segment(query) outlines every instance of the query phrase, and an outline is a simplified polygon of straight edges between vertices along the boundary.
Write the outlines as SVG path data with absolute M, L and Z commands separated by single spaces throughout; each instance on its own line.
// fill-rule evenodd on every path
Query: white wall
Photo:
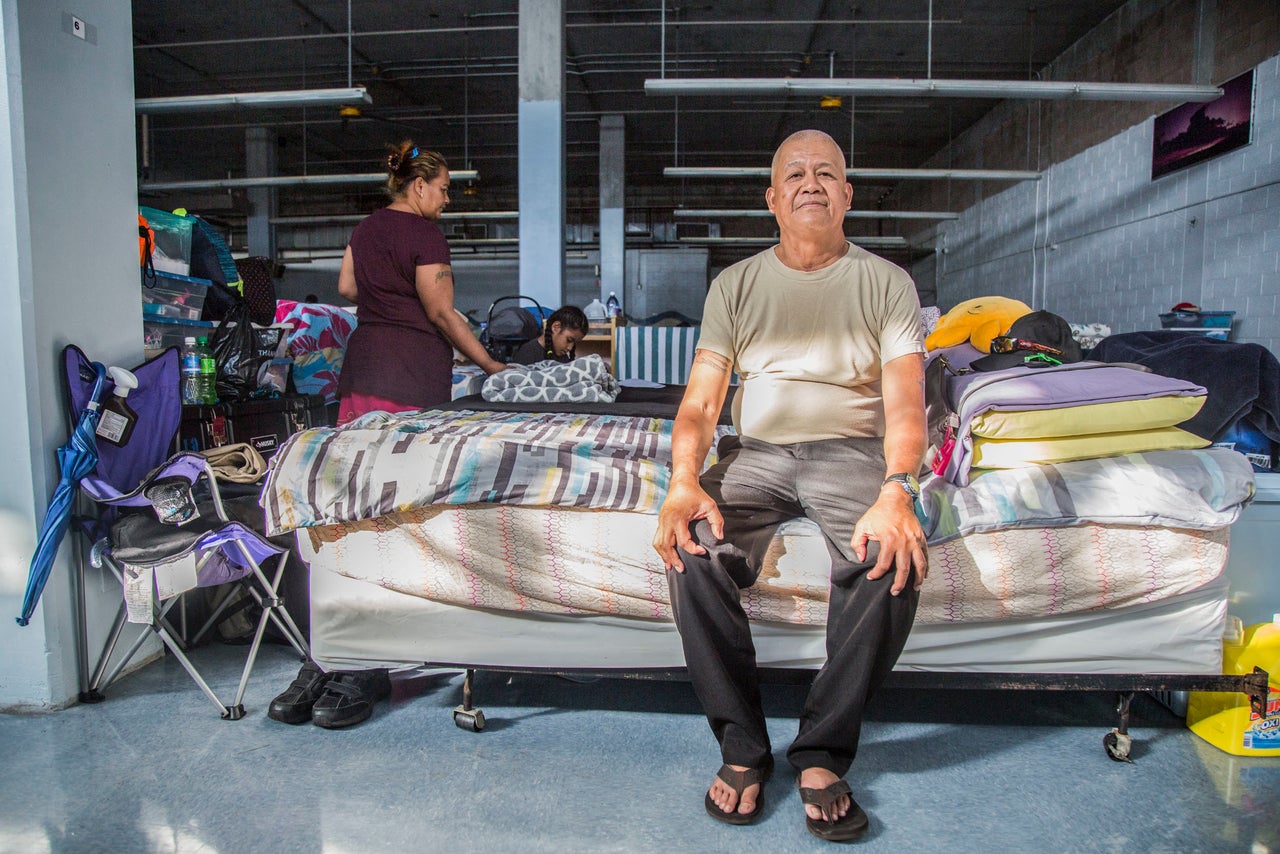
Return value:
M 141 317 L 137 264 L 136 179 L 133 101 L 132 25 L 128 7 L 112 0 L 77 0 L 73 13 L 87 25 L 85 40 L 71 34 L 69 16 L 60 4 L 0 0 L 6 85 L 3 93 L 5 122 L 0 123 L 0 297 L 0 395 L 4 417 L 0 419 L 0 645 L 0 709 L 57 707 L 74 700 L 78 689 L 70 539 L 60 552 L 41 603 L 29 627 L 16 626 L 37 526 L 59 477 L 54 451 L 67 437 L 60 363 L 61 348 L 73 341 L 98 361 L 132 366 L 142 358 Z M 97 642 L 120 599 L 119 588 L 96 575 L 88 589 Z
M 1271 57 L 1255 70 L 1254 143 L 1241 149 L 1152 181 L 1150 167 L 1153 120 L 1149 120 L 1048 169 L 1039 182 L 1024 182 L 963 212 L 960 219 L 938 225 L 937 302 L 944 311 L 962 300 L 987 295 L 1011 296 L 1075 322 L 1103 322 L 1116 333 L 1159 328 L 1158 314 L 1184 300 L 1208 310 L 1236 310 L 1235 340 L 1253 342 L 1280 353 L 1280 57 Z M 915 274 L 931 281 L 936 273 L 921 267 Z

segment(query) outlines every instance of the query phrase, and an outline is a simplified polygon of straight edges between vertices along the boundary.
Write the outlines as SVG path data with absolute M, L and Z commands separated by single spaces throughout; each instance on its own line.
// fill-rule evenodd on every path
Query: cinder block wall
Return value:
M 923 292 L 934 291 L 943 310 L 967 298 L 991 294 L 1009 295 L 1079 322 L 1104 322 L 1119 332 L 1158 327 L 1158 314 L 1181 300 L 1237 312 L 1236 340 L 1254 341 L 1277 351 L 1280 342 L 1280 6 L 1270 0 L 1219 0 L 1215 2 L 1133 0 L 1060 57 L 1042 76 L 1053 79 L 1221 83 L 1256 65 L 1253 145 L 1151 182 L 1150 165 L 1153 116 L 1175 105 L 1142 103 L 1005 102 L 934 159 L 932 165 L 962 168 L 1036 168 L 1043 172 L 1040 182 L 902 185 L 896 198 L 902 209 L 959 208 L 961 218 L 912 235 L 913 242 L 938 247 L 935 258 L 912 268 Z
M 934 273 L 939 304 L 944 310 L 965 299 L 992 294 L 1014 297 L 1077 322 L 1103 322 L 1118 333 L 1159 327 L 1158 314 L 1184 299 L 1211 310 L 1236 310 L 1235 340 L 1256 342 L 1280 353 L 1280 57 L 1272 57 L 1255 69 L 1254 142 L 1249 146 L 1155 180 L 1150 180 L 1151 119 L 1046 169 L 1040 181 L 1022 183 L 969 207 L 958 220 L 941 224 L 936 231 L 937 258 L 934 271 L 916 270 L 918 278 Z

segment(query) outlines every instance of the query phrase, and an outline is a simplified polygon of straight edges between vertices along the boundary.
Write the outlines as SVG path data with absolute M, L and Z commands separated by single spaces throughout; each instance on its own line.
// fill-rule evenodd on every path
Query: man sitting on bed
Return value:
M 765 199 L 780 228 L 780 244 L 726 269 L 711 285 L 688 386 L 674 424 L 672 476 L 653 543 L 667 567 L 671 598 L 691 680 L 721 749 L 723 764 L 704 801 L 709 815 L 731 824 L 748 824 L 763 814 L 764 784 L 774 769 L 750 631 L 738 591 L 755 583 L 773 533 L 786 519 L 807 516 L 822 528 L 832 560 L 826 661 L 810 689 L 788 759 L 796 767 L 809 830 L 823 839 L 849 840 L 865 832 L 868 821 L 843 778 L 855 757 L 864 705 L 894 664 L 906 642 L 927 568 L 926 539 L 912 507 L 926 439 L 923 392 L 923 346 L 915 285 L 904 270 L 847 242 L 842 223 L 853 198 L 841 149 L 827 134 L 809 129 L 792 135 L 776 151 Z M 720 441 L 718 463 L 698 478 L 734 370 L 742 379 L 732 410 L 736 434 Z

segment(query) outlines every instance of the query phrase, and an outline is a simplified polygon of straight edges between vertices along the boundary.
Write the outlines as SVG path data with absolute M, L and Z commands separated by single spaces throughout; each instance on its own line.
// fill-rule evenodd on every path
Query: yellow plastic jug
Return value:
M 1256 666 L 1268 671 L 1268 693 L 1264 714 L 1259 716 L 1252 712 L 1248 696 L 1240 693 L 1192 692 L 1188 699 L 1187 724 L 1194 733 L 1220 749 L 1238 756 L 1280 756 L 1280 614 L 1276 614 L 1272 622 L 1254 625 L 1224 636 L 1223 674 L 1248 674 Z M 1239 627 L 1239 619 L 1230 617 Z

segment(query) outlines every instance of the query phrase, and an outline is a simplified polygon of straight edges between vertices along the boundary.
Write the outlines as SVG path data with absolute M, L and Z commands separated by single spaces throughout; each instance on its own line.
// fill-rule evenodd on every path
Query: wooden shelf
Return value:
M 576 356 L 580 357 L 592 354 L 599 355 L 604 358 L 611 371 L 616 352 L 615 345 L 615 331 L 618 326 L 625 325 L 625 317 L 610 317 L 605 319 L 589 319 L 588 331 L 586 336 L 579 342 L 575 349 Z

